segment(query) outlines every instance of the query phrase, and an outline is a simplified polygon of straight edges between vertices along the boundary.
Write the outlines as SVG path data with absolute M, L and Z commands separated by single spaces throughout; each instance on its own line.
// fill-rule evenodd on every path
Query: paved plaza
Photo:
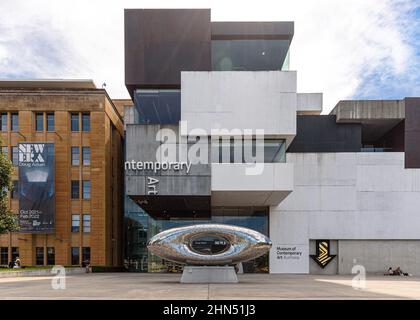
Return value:
M 48 276 L 8 278 L 0 278 L 0 299 L 204 299 L 330 299 L 420 299 L 420 278 L 407 277 L 367 276 L 366 289 L 353 289 L 352 284 L 352 276 L 283 275 L 253 274 L 245 274 L 239 275 L 240 283 L 236 284 L 179 284 L 181 274 L 150 274 L 128 273 L 96 273 L 92 274 L 81 274 L 66 276 L 66 290 L 52 290 L 52 277 Z

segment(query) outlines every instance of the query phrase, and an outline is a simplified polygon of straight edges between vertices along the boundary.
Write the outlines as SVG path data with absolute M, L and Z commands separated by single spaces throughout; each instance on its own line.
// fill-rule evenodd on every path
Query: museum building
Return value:
M 290 47 L 294 32 L 294 22 L 212 22 L 210 9 L 125 9 L 125 84 L 132 100 L 111 100 L 105 90 L 96 88 L 92 81 L 0 81 L 0 121 L 1 151 L 14 163 L 13 186 L 9 199 L 11 210 L 17 214 L 21 228 L 19 232 L 0 236 L 1 266 L 20 257 L 24 265 L 78 265 L 87 260 L 93 265 L 120 266 L 134 272 L 178 272 L 182 267 L 151 254 L 146 247 L 147 241 L 159 232 L 173 227 L 215 222 L 246 227 L 260 232 L 272 239 L 273 245 L 269 254 L 243 264 L 243 271 L 253 273 L 286 273 L 349 274 L 355 266 L 363 266 L 367 272 L 382 273 L 391 265 L 420 276 L 420 99 L 340 101 L 328 115 L 322 115 L 322 93 L 297 93 L 298 72 L 289 70 Z M 201 239 L 200 244 L 212 252 L 214 239 Z
M 407 98 L 402 100 L 340 101 L 329 115 L 322 115 L 322 93 L 297 93 L 297 72 L 289 70 L 289 50 L 294 31 L 294 22 L 212 22 L 210 10 L 150 10 L 128 9 L 125 13 L 125 82 L 135 105 L 125 107 L 125 243 L 124 264 L 132 271 L 157 272 L 178 271 L 178 267 L 149 253 L 146 247 L 147 240 L 159 232 L 172 227 L 194 224 L 216 222 L 248 227 L 269 236 L 273 243 L 271 254 L 243 264 L 244 272 L 297 273 L 351 273 L 353 266 L 361 264 L 369 272 L 381 272 L 391 265 L 397 265 L 411 273 L 420 273 L 420 217 L 417 210 L 420 205 L 420 154 L 419 145 L 420 117 L 420 98 Z M 168 161 L 192 163 L 190 170 L 144 168 L 144 164 L 164 163 Z M 252 163 L 245 161 L 246 151 L 254 152 L 262 145 L 262 156 Z M 195 162 L 188 158 L 201 144 L 202 161 Z M 262 163 L 263 170 L 250 174 L 251 167 Z M 126 165 L 131 162 L 141 163 L 141 169 L 136 170 Z

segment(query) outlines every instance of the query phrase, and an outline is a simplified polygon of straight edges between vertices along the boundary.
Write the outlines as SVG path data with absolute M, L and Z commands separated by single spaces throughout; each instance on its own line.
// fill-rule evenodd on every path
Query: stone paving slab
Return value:
M 420 278 L 406 277 L 367 276 L 366 289 L 352 289 L 352 276 L 285 275 L 251 274 L 245 274 L 239 275 L 239 284 L 179 284 L 181 274 L 151 274 L 129 273 L 94 273 L 92 274 L 77 274 L 66 276 L 66 290 L 54 290 L 51 285 L 52 277 L 48 276 L 36 277 L 0 278 L 0 299 L 162 299 L 198 299 L 202 300 L 211 299 L 247 299 L 251 300 L 264 299 L 420 299 Z
M 48 276 L 52 274 L 52 269 L 27 270 L 22 268 L 23 269 L 13 269 L 6 271 L 4 271 L 0 272 L 0 278 L 10 278 L 23 277 L 44 276 Z M 85 268 L 75 267 L 66 267 L 66 273 L 69 274 L 75 274 L 86 273 L 86 269 Z

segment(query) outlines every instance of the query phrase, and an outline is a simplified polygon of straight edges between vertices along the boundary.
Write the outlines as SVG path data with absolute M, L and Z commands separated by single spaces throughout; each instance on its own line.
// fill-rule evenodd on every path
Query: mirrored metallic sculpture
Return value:
M 254 259 L 268 252 L 272 245 L 270 239 L 258 232 L 247 228 L 236 226 L 220 224 L 203 224 L 169 229 L 158 234 L 151 238 L 147 245 L 148 249 L 154 254 L 164 259 L 182 264 L 195 265 L 231 265 Z

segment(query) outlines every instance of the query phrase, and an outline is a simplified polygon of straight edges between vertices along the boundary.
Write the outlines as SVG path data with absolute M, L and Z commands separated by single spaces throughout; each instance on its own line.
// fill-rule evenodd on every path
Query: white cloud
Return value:
M 354 97 L 368 74 L 377 72 L 387 78 L 407 73 L 415 60 L 416 49 L 407 32 L 413 26 L 412 21 L 407 21 L 407 12 L 413 5 L 403 1 L 377 0 L 345 0 L 249 1 L 223 0 L 202 1 L 194 0 L 184 1 L 156 0 L 152 1 L 60 0 L 51 1 L 41 0 L 26 0 L 0 1 L 0 77 L 79 78 L 93 78 L 98 86 L 106 81 L 108 90 L 112 98 L 129 97 L 124 85 L 124 61 L 123 8 L 194 7 L 212 7 L 212 20 L 290 20 L 295 21 L 295 33 L 291 50 L 291 68 L 298 71 L 298 89 L 302 92 L 324 92 L 324 111 L 329 111 L 339 100 Z

